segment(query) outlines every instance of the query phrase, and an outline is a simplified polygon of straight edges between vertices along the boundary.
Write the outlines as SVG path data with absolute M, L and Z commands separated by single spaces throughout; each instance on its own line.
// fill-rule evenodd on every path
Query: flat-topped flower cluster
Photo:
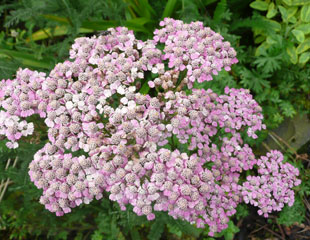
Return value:
M 280 211 L 286 202 L 291 206 L 294 201 L 293 187 L 299 185 L 298 170 L 288 163 L 283 163 L 282 153 L 273 151 L 257 160 L 250 147 L 242 142 L 241 133 L 245 132 L 251 138 L 257 138 L 256 131 L 264 129 L 262 110 L 247 90 L 225 88 L 224 95 L 218 95 L 210 89 L 193 89 L 193 83 L 207 81 L 224 68 L 227 72 L 233 63 L 237 62 L 235 50 L 217 33 L 197 22 L 186 24 L 179 20 L 166 19 L 159 24 L 163 27 L 155 31 L 153 40 L 144 41 L 137 40 L 131 31 L 123 27 L 109 30 L 109 35 L 89 38 L 77 38 L 70 51 L 70 60 L 58 64 L 48 75 L 27 69 L 17 71 L 16 79 L 0 81 L 0 135 L 8 137 L 7 147 L 18 148 L 18 140 L 33 133 L 33 123 L 27 122 L 30 115 L 38 114 L 48 127 L 48 143 L 36 153 L 29 167 L 29 175 L 34 184 L 43 191 L 40 201 L 48 210 L 61 216 L 82 203 L 88 204 L 94 199 L 102 198 L 104 192 L 108 192 L 110 200 L 117 201 L 123 211 L 129 203 L 137 215 L 146 215 L 149 221 L 155 218 L 154 211 L 164 211 L 175 218 L 181 218 L 200 227 L 208 224 L 211 235 L 227 228 L 229 219 L 236 211 L 237 205 L 243 201 L 258 207 L 258 213 L 266 216 L 273 211 Z M 250 176 L 241 184 L 240 177 L 243 170 L 258 169 L 258 175 Z M 192 89 L 190 94 L 184 93 L 183 88 Z M 141 93 L 148 85 L 151 91 Z M 150 72 L 157 77 L 149 79 Z

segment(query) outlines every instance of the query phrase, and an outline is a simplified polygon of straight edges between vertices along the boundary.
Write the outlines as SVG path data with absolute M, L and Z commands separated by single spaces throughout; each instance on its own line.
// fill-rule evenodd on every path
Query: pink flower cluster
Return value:
M 231 46 L 229 42 L 222 42 L 223 38 L 220 34 L 213 31 L 208 27 L 204 27 L 202 22 L 193 22 L 189 24 L 185 24 L 181 21 L 167 18 L 159 24 L 164 28 L 162 28 L 154 31 L 154 42 L 159 43 L 164 43 L 164 49 L 163 60 L 168 60 L 168 67 L 181 71 L 187 70 L 188 87 L 192 89 L 193 84 L 196 80 L 199 82 L 209 81 L 213 79 L 211 75 L 217 75 L 219 71 L 223 68 L 227 71 L 229 71 L 232 64 L 237 63 L 236 52 Z
M 102 198 L 104 177 L 98 170 L 98 164 L 94 158 L 85 157 L 84 155 L 77 157 L 72 157 L 72 154 L 66 154 L 54 145 L 48 143 L 34 155 L 34 159 L 29 166 L 29 174 L 31 179 L 39 189 L 44 189 L 43 194 L 40 199 L 40 203 L 44 204 L 47 209 L 52 212 L 55 212 L 57 216 L 61 216 L 65 213 L 71 212 L 71 208 L 78 206 L 83 203 L 87 204 L 91 202 L 94 198 L 98 199 Z
M 29 167 L 29 175 L 34 184 L 43 191 L 40 201 L 48 210 L 61 216 L 82 203 L 88 204 L 94 199 L 100 199 L 108 191 L 110 200 L 118 202 L 123 211 L 129 203 L 137 215 L 145 215 L 149 221 L 155 218 L 154 211 L 164 211 L 175 218 L 181 218 L 200 227 L 209 225 L 211 235 L 226 228 L 230 217 L 236 212 L 237 205 L 243 200 L 259 207 L 259 214 L 282 209 L 285 203 L 292 204 L 294 200 L 293 187 L 301 183 L 296 178 L 298 170 L 288 163 L 283 164 L 281 152 L 271 152 L 257 161 L 249 145 L 243 143 L 240 132 L 246 132 L 250 138 L 257 138 L 256 131 L 264 129 L 262 110 L 247 90 L 225 88 L 225 94 L 219 95 L 210 90 L 192 89 L 188 95 L 181 89 L 187 85 L 190 89 L 195 81 L 201 82 L 212 79 L 211 75 L 223 69 L 229 70 L 230 65 L 237 62 L 234 51 L 227 42 L 222 42 L 222 37 L 208 28 L 204 28 L 200 22 L 187 24 L 171 19 L 165 19 L 160 25 L 165 27 L 155 31 L 154 39 L 143 42 L 134 38 L 133 32 L 123 27 L 109 30 L 110 34 L 97 37 L 76 39 L 70 51 L 71 60 L 60 63 L 46 76 L 42 73 L 34 72 L 27 69 L 18 71 L 16 79 L 0 81 L 0 133 L 9 139 L 8 147 L 17 147 L 17 140 L 32 133 L 34 124 L 27 122 L 29 115 L 38 114 L 48 127 L 48 143 L 36 153 Z M 249 176 L 246 183 L 240 184 L 240 173 L 257 167 L 260 176 Z M 152 95 L 139 93 L 143 82 L 153 88 Z M 149 72 L 155 74 L 155 79 L 145 79 Z M 164 43 L 163 53 L 157 46 Z M 78 150 L 78 156 L 72 156 Z
M 248 176 L 246 182 L 244 182 L 241 188 L 244 201 L 259 208 L 258 213 L 266 217 L 273 211 L 281 211 L 285 204 L 292 206 L 294 202 L 294 191 L 291 189 L 295 186 L 297 186 L 302 182 L 295 177 L 299 175 L 299 170 L 288 163 L 283 163 L 283 155 L 278 151 L 275 150 L 267 153 L 267 156 L 262 156 L 257 162 L 259 176 Z
M 5 145 L 9 148 L 15 148 L 19 147 L 17 141 L 23 136 L 25 136 L 32 135 L 34 128 L 34 126 L 32 122 L 28 123 L 24 120 L 22 120 L 17 116 L 12 116 L 1 110 L 0 113 L 0 135 L 5 136 L 9 141 Z
M 40 73 L 36 71 L 32 71 L 28 69 L 19 70 L 16 75 L 16 79 L 12 80 L 2 80 L 0 83 L 0 109 L 1 107 L 6 111 L 0 111 L 0 135 L 5 135 L 8 139 L 7 146 L 10 148 L 17 148 L 18 146 L 17 140 L 18 140 L 23 136 L 27 136 L 32 134 L 34 129 L 33 123 L 28 123 L 20 118 L 25 118 L 38 113 L 41 117 L 45 117 L 45 112 L 43 112 L 37 107 L 41 104 L 41 100 L 36 92 L 42 87 L 42 84 L 45 79 L 45 73 Z

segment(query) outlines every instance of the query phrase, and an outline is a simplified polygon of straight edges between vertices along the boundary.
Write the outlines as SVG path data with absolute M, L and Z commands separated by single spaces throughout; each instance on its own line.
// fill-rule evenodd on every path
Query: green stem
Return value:
M 175 149 L 174 137 L 172 134 L 171 139 L 171 147 L 174 152 Z
M 179 73 L 179 76 L 177 81 L 176 86 L 174 90 L 175 93 L 177 89 L 180 84 L 185 77 L 186 77 L 187 73 L 187 69 L 185 69 L 185 70 Z

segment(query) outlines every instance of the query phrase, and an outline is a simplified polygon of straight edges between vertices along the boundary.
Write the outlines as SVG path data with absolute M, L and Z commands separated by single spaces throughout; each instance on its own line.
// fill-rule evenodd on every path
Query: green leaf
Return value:
M 151 240 L 158 240 L 160 239 L 162 234 L 164 230 L 164 222 L 162 220 L 158 219 L 159 220 L 155 220 L 155 221 L 152 225 L 148 234 L 148 239 Z
M 202 229 L 200 228 L 198 228 L 188 222 L 182 220 L 178 220 L 176 221 L 175 221 L 178 227 L 181 232 L 181 233 L 189 235 L 194 237 L 197 238 L 199 237 L 202 231 Z
M 65 18 L 58 17 L 51 15 L 45 15 L 45 17 L 49 19 L 51 18 L 56 21 L 61 22 L 66 24 L 59 26 L 54 27 L 56 28 L 47 28 L 39 30 L 34 33 L 29 37 L 25 40 L 29 42 L 30 40 L 35 41 L 46 39 L 51 37 L 60 36 L 66 35 L 68 33 L 70 26 L 66 23 Z M 78 29 L 78 33 L 90 33 L 94 31 L 95 30 L 104 30 L 111 27 L 117 27 L 119 24 L 115 21 L 111 21 L 101 20 L 99 21 L 85 21 L 82 23 L 82 27 Z
M 292 4 L 292 0 L 282 0 L 282 2 L 289 6 Z
M 148 84 L 148 83 L 147 79 L 143 84 L 139 92 L 143 94 L 147 94 L 149 92 L 150 88 Z
M 250 71 L 250 70 L 244 67 L 240 72 L 241 74 L 241 79 L 240 83 L 245 87 L 250 89 L 256 92 L 257 93 L 262 93 L 265 87 L 266 88 L 270 88 L 270 82 L 267 80 L 265 80 L 271 76 L 269 73 L 267 73 L 260 71 L 254 70 Z
M 36 41 L 45 39 L 53 37 L 62 36 L 67 34 L 69 29 L 69 27 L 68 25 L 64 25 L 62 26 L 57 26 L 54 28 L 48 28 L 40 30 L 39 30 L 26 39 L 27 42 L 31 41 Z M 93 30 L 84 28 L 79 28 L 78 31 L 80 33 L 89 33 L 93 32 Z
M 162 15 L 162 19 L 167 18 L 165 17 L 170 17 L 175 10 L 176 5 L 177 1 L 178 0 L 168 0 L 168 2 L 167 2 L 164 10 Z
M 169 233 L 171 233 L 175 235 L 180 239 L 182 236 L 182 232 L 179 227 L 180 226 L 178 226 L 175 224 L 169 224 L 171 223 L 167 224 L 167 226 Z
M 295 109 L 294 108 L 290 102 L 286 101 L 282 101 L 279 105 L 281 110 L 282 110 L 283 114 L 287 117 L 293 117 L 296 113 Z
M 255 62 L 254 60 L 254 64 L 256 64 L 258 68 L 261 68 L 263 72 L 268 73 L 270 73 L 280 69 L 281 67 L 281 61 L 282 57 L 281 55 L 271 56 L 266 53 L 265 53 L 256 58 Z
M 135 18 L 128 20 L 123 24 L 130 29 L 138 32 L 142 32 L 150 34 L 152 33 L 152 29 L 148 28 L 147 29 L 144 25 L 147 23 L 151 23 L 154 22 L 150 19 L 148 19 L 143 17 L 141 18 Z
M 301 54 L 299 58 L 299 63 L 303 64 L 307 63 L 310 58 L 310 52 L 305 52 Z
M 146 16 L 150 16 L 151 19 L 151 17 L 156 15 L 156 12 L 155 11 L 149 3 L 148 0 L 138 0 L 138 1 L 140 4 L 141 5 L 141 9 L 148 12 L 148 15 Z
M 146 18 L 140 17 L 142 18 L 136 18 L 129 20 L 126 21 L 126 23 L 130 23 L 135 24 L 138 26 L 143 26 L 148 23 L 153 23 L 155 22 L 151 20 Z
M 289 226 L 295 223 L 295 222 L 302 223 L 305 218 L 306 210 L 303 203 L 299 197 L 296 197 L 295 201 L 292 207 L 286 206 L 284 207 L 280 213 L 278 219 L 277 217 L 277 222 L 280 224 L 285 224 L 283 225 Z
M 257 47 L 255 52 L 255 56 L 259 56 L 263 54 L 266 50 L 266 48 L 267 50 L 269 46 L 266 40 L 265 42 L 263 42 Z
M 214 10 L 213 20 L 216 21 L 220 21 L 223 17 L 227 8 L 227 1 L 225 0 L 221 0 L 217 5 L 215 11 Z
M 275 5 L 273 2 L 269 4 L 268 11 L 266 17 L 269 18 L 269 19 L 274 17 L 277 13 L 277 8 L 276 10 Z
M 281 30 L 281 24 L 280 24 L 276 21 L 268 19 L 258 14 L 256 14 L 254 13 L 252 18 L 242 19 L 239 20 L 231 24 L 230 28 L 231 30 L 235 30 L 241 27 L 250 27 L 254 29 L 254 30 L 258 30 L 262 32 L 265 35 L 269 34 L 273 34 Z
M 294 16 L 293 16 L 289 18 L 289 23 L 291 23 L 295 24 L 297 22 L 297 18 Z
M 284 22 L 287 22 L 288 18 L 288 14 L 286 8 L 285 8 L 282 6 L 278 6 L 279 10 L 280 10 L 281 16 Z
M 310 23 L 306 24 L 301 24 L 294 28 L 297 30 L 300 30 L 301 31 L 306 35 L 310 33 Z
M 268 9 L 268 3 L 262 1 L 258 1 L 258 0 L 253 2 L 250 4 L 250 8 L 251 7 L 257 10 L 263 11 L 267 11 Z
M 224 235 L 225 240 L 233 240 L 236 233 L 238 233 L 240 230 L 237 226 L 236 227 L 232 221 L 229 221 L 227 230 Z
M 255 38 L 255 43 L 257 44 L 261 43 L 266 40 L 266 37 L 261 35 L 259 35 L 259 36 Z
M 297 52 L 296 50 L 297 54 L 298 54 L 302 53 L 306 51 L 310 48 L 310 40 L 309 38 L 307 39 L 302 43 L 298 45 L 300 46 L 297 47 Z
M 106 29 L 111 27 L 115 27 L 119 26 L 119 23 L 117 21 L 107 20 L 98 20 L 96 21 L 86 21 L 82 22 L 82 28 L 90 29 L 99 31 L 100 30 L 106 30 Z
M 267 22 L 269 22 L 273 30 L 277 32 L 281 30 L 281 24 L 276 21 L 272 20 L 269 20 L 268 18 Z
M 269 45 L 272 45 L 277 43 L 277 41 L 272 37 L 274 36 L 269 36 L 271 35 L 267 36 L 266 41 Z
M 308 0 L 282 0 L 282 2 L 283 2 L 289 6 L 301 6 L 309 3 L 310 1 Z
M 20 62 L 6 59 L 0 58 L 0 73 L 1 79 L 7 79 L 12 77 L 12 75 L 16 73 L 16 71 L 20 66 Z M 1 151 L 1 146 L 2 142 L 4 145 L 4 141 L 0 141 L 0 153 Z
M 288 19 L 289 18 L 293 17 L 296 13 L 298 9 L 298 7 L 291 7 L 287 8 Z
M 304 43 L 305 37 L 304 33 L 300 30 L 295 29 L 293 30 L 292 31 L 293 35 L 294 35 L 298 42 L 302 43 L 303 41 Z
M 238 233 L 240 230 L 237 226 L 236 227 L 232 221 L 229 221 L 228 224 L 228 228 L 224 229 L 222 232 L 218 233 L 215 234 L 216 237 L 220 237 L 224 236 L 224 239 L 227 240 L 233 240 L 236 233 Z
M 207 6 L 217 1 L 218 0 L 203 0 L 203 4 L 206 6 Z
M 130 4 L 129 6 L 133 8 L 133 9 L 138 15 L 138 17 L 146 17 L 144 18 L 152 19 L 152 16 L 155 15 L 156 15 L 156 13 L 155 11 L 148 2 L 148 0 L 128 0 L 124 2 L 128 2 Z
M 304 5 L 301 9 L 300 16 L 302 21 L 305 22 L 310 22 L 310 4 L 308 5 Z
M 67 18 L 54 15 L 49 14 L 45 14 L 41 16 L 45 17 L 43 18 L 50 20 L 58 22 L 64 24 L 70 24 L 68 19 Z
M 280 123 L 284 120 L 283 116 L 279 113 L 275 113 L 273 116 L 273 121 L 276 123 Z
M 10 50 L 4 49 L 0 49 L 0 57 L 2 56 L 11 58 L 15 59 L 19 61 L 24 65 L 31 67 L 38 68 L 51 69 L 53 65 L 52 59 L 39 59 L 35 58 L 32 54 L 26 53 L 19 51 Z
M 291 62 L 294 64 L 296 64 L 298 60 L 298 57 L 296 49 L 292 43 L 291 45 L 286 48 L 286 51 L 290 57 Z
M 236 216 L 237 220 L 242 219 L 240 218 L 244 218 L 249 215 L 249 209 L 248 204 L 247 206 L 244 202 L 243 204 L 239 204 L 236 209 L 237 213 L 236 211 Z
M 141 240 L 141 238 L 137 229 L 135 228 L 134 228 L 130 230 L 131 239 L 140 240 Z

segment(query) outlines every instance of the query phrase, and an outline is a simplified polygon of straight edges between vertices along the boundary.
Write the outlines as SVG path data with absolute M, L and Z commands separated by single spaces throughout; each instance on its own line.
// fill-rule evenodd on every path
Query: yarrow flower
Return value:
M 273 150 L 260 158 L 257 162 L 258 168 L 258 176 L 248 176 L 246 182 L 244 182 L 241 188 L 244 201 L 259 208 L 258 213 L 267 217 L 273 211 L 281 211 L 285 204 L 292 206 L 294 202 L 294 191 L 291 189 L 295 186 L 297 186 L 302 182 L 295 177 L 299 175 L 298 169 L 287 163 L 283 163 L 283 155 L 279 151 Z
M 222 42 L 223 38 L 220 34 L 216 33 L 209 28 L 203 26 L 202 22 L 193 22 L 189 24 L 185 24 L 181 21 L 168 18 L 159 23 L 163 28 L 154 31 L 154 42 L 164 43 L 165 47 L 164 49 L 163 60 L 168 60 L 168 67 L 173 68 L 179 71 L 187 71 L 188 88 L 192 88 L 194 81 L 203 82 L 213 80 L 212 75 L 217 75 L 219 71 L 223 68 L 227 71 L 229 71 L 231 65 L 238 62 L 236 58 L 236 51 L 231 46 L 229 42 Z
M 19 70 L 14 80 L 1 80 L 0 85 L 0 134 L 8 138 L 7 147 L 18 148 L 18 140 L 33 133 L 34 127 L 27 117 L 38 114 L 48 128 L 48 143 L 34 155 L 34 159 L 29 166 L 30 180 L 43 191 L 40 202 L 50 211 L 62 216 L 81 204 L 88 204 L 94 199 L 101 199 L 104 192 L 108 192 L 110 200 L 118 202 L 123 211 L 129 203 L 137 215 L 145 215 L 148 220 L 155 219 L 155 211 L 164 211 L 175 218 L 183 219 L 199 227 L 209 226 L 211 235 L 228 227 L 229 217 L 235 214 L 237 205 L 243 201 L 258 207 L 258 213 L 266 217 L 273 211 L 280 211 L 287 203 L 290 207 L 294 201 L 293 187 L 299 185 L 298 170 L 288 163 L 283 163 L 283 154 L 274 150 L 257 160 L 249 145 L 243 143 L 240 132 L 246 132 L 250 138 L 257 138 L 256 132 L 264 128 L 262 110 L 247 89 L 226 88 L 221 96 L 210 89 L 191 89 L 191 93 L 185 93 L 184 88 L 192 88 L 194 82 L 210 81 L 222 68 L 229 72 L 231 65 L 237 62 L 235 50 L 217 33 L 197 22 L 186 24 L 181 21 L 167 18 L 160 23 L 161 28 L 154 31 L 154 39 L 143 42 L 136 39 L 133 32 L 124 27 L 111 28 L 108 35 L 88 38 L 84 37 L 76 39 L 70 51 L 70 60 L 58 64 L 48 75 L 27 69 Z M 240 183 L 240 173 L 256 168 L 259 176 L 248 176 L 246 182 Z M 153 88 L 149 94 L 145 92 L 146 86 Z M 152 80 L 148 78 L 150 72 L 155 76 Z M 72 153 L 77 151 L 79 155 L 74 157 Z

